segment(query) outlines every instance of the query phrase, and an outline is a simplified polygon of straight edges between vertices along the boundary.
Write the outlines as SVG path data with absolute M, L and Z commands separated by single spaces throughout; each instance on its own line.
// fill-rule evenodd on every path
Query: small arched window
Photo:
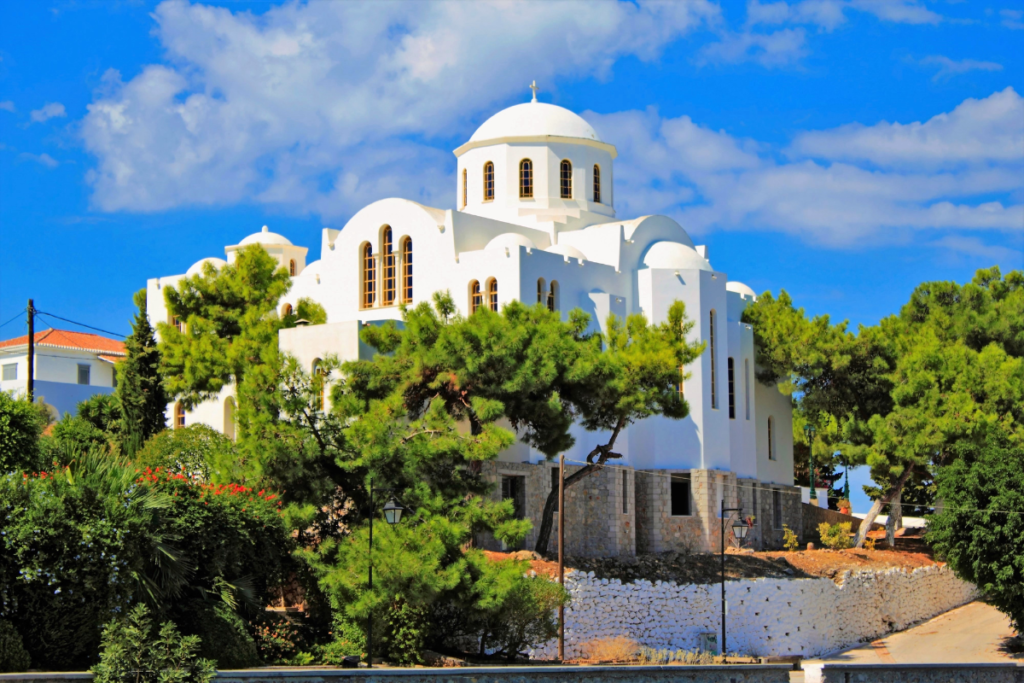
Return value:
M 407 304 L 412 302 L 413 294 L 413 246 L 411 237 L 406 237 L 402 243 L 402 302 Z
M 296 263 L 294 259 L 293 259 L 289 261 L 289 274 L 292 278 L 296 275 Z
M 547 301 L 547 306 L 550 311 L 554 311 L 557 310 L 558 302 L 558 290 L 559 288 L 557 280 L 550 283 L 550 288 L 548 292 Z
M 186 425 L 184 408 L 181 402 L 177 402 L 174 406 L 174 428 L 177 429 L 184 428 Z
M 595 164 L 593 168 L 593 201 L 596 203 L 601 203 L 601 186 L 600 165 Z
M 520 198 L 531 198 L 534 196 L 533 191 L 533 167 L 531 159 L 522 159 L 519 165 L 519 194 Z
M 483 177 L 483 185 L 484 189 L 483 198 L 484 201 L 492 201 L 494 198 L 494 165 L 491 161 L 484 164 Z
M 464 168 L 462 176 L 462 205 L 463 209 L 467 207 L 468 201 L 468 170 Z
M 496 278 L 491 278 L 488 282 L 488 301 L 490 309 L 496 313 L 498 310 L 498 284 Z
M 395 260 L 396 256 L 393 249 L 393 234 L 390 226 L 385 226 L 382 232 L 381 248 L 382 254 L 382 305 L 389 306 L 394 304 L 396 295 L 396 283 L 397 277 Z
M 324 411 L 325 399 L 326 376 L 320 359 L 313 361 L 313 391 L 314 395 L 313 399 L 315 411 Z
M 224 400 L 223 419 L 223 434 L 230 440 L 235 440 L 235 402 L 234 398 L 229 396 Z
M 470 282 L 469 291 L 470 314 L 475 313 L 482 304 L 482 296 L 481 287 L 479 281 L 475 280 Z
M 544 278 L 539 278 L 537 282 L 537 303 L 542 304 L 545 302 L 546 294 L 546 287 Z
M 280 317 L 283 319 L 292 314 L 293 308 L 291 304 L 286 303 L 281 307 Z
M 572 163 L 568 160 L 562 160 L 560 166 L 560 196 L 564 199 L 572 199 Z
M 768 458 L 770 460 L 775 460 L 776 456 L 774 444 L 774 422 L 773 417 L 769 416 L 767 423 L 767 442 Z
M 362 260 L 363 280 L 363 287 L 362 308 L 370 308 L 374 305 L 375 297 L 376 271 L 374 257 L 371 244 L 368 243 L 363 246 Z

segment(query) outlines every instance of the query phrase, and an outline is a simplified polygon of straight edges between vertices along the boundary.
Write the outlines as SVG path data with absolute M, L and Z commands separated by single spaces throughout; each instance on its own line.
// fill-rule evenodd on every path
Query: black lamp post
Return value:
M 742 508 L 725 508 L 724 496 L 721 505 L 721 565 L 722 635 L 721 652 L 724 663 L 726 654 L 726 600 L 725 577 L 725 536 L 726 512 L 742 512 Z M 733 524 L 734 536 L 742 542 L 749 528 L 741 517 Z
M 817 501 L 817 496 L 815 487 L 814 464 L 813 443 L 816 433 L 816 427 L 809 423 L 803 426 L 808 439 L 809 451 L 810 492 L 809 497 L 812 501 Z
M 373 537 L 373 523 L 376 511 L 374 504 L 373 489 L 373 480 L 371 476 L 369 483 L 370 508 L 369 523 L 369 589 L 372 593 L 373 583 L 372 543 Z M 408 509 L 401 505 L 392 497 L 383 509 L 387 523 L 392 526 L 401 522 L 402 513 Z M 373 614 L 371 609 L 368 616 L 367 663 L 368 668 L 372 668 L 373 664 L 372 649 Z

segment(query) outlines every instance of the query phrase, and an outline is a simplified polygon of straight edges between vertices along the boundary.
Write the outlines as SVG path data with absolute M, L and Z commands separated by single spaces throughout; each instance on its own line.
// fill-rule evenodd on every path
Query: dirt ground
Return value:
M 838 580 L 844 571 L 870 571 L 894 568 L 911 569 L 939 564 L 926 552 L 910 552 L 895 550 L 863 550 L 852 549 L 840 551 L 823 550 L 777 551 L 762 552 L 736 551 L 730 549 L 726 554 L 726 579 L 760 578 L 805 578 L 820 577 Z M 567 558 L 566 567 L 588 572 L 593 571 L 598 578 L 614 578 L 626 582 L 638 579 L 672 581 L 679 583 L 712 583 L 721 579 L 721 559 L 719 554 L 698 554 L 664 553 L 657 555 L 645 555 L 634 558 Z M 531 561 L 531 568 L 538 573 L 550 576 L 557 576 L 557 563 L 541 559 L 526 550 L 516 553 L 486 552 L 493 560 L 514 557 Z

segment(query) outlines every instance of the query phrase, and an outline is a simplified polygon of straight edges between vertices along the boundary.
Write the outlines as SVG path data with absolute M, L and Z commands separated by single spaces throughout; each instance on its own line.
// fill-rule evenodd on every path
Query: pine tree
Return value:
M 117 366 L 118 384 L 115 394 L 120 404 L 123 420 L 121 432 L 122 452 L 132 458 L 145 441 L 166 427 L 165 412 L 168 399 L 159 370 L 160 354 L 146 310 L 146 289 L 137 292 L 134 297 L 138 310 L 132 325 L 132 334 L 125 339 L 126 358 Z

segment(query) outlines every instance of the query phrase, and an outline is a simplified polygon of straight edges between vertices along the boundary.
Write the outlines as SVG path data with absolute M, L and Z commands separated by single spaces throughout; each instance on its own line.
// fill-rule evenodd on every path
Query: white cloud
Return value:
M 936 24 L 942 21 L 942 16 L 930 10 L 918 0 L 851 0 L 849 6 L 854 9 L 870 13 L 882 20 L 898 23 L 921 24 Z
M 31 123 L 41 123 L 53 118 L 64 117 L 67 115 L 64 105 L 58 102 L 46 103 L 41 109 L 30 111 L 30 119 Z
M 36 155 L 28 153 L 20 153 L 19 158 L 26 160 L 33 161 L 51 169 L 58 166 L 59 162 L 46 153 Z
M 1024 263 L 1024 249 L 1018 250 L 998 245 L 987 244 L 977 238 L 959 235 L 948 235 L 927 245 L 956 255 L 972 257 L 985 260 L 990 264 L 1002 266 L 1007 269 L 1019 267 L 1019 263 Z M 1024 242 L 1020 245 L 1024 248 Z
M 944 80 L 953 76 L 976 70 L 991 71 L 1001 71 L 1004 67 L 998 63 L 969 59 L 965 59 L 957 61 L 941 55 L 933 55 L 921 59 L 918 63 L 925 66 L 939 65 L 939 69 L 933 77 L 934 81 Z
M 155 8 L 156 35 L 165 49 L 169 65 L 151 65 L 127 82 L 111 71 L 80 127 L 86 147 L 99 161 L 90 177 L 94 203 L 104 210 L 155 210 L 184 205 L 263 201 L 337 216 L 385 193 L 420 196 L 437 199 L 436 173 L 424 183 L 423 162 L 443 167 L 442 156 L 429 142 L 467 137 L 479 115 L 520 94 L 525 100 L 532 79 L 549 91 L 556 78 L 603 77 L 622 55 L 651 61 L 668 42 L 718 18 L 718 6 L 704 0 L 682 3 L 507 3 L 503 2 L 393 3 L 289 3 L 258 15 L 170 0 Z
M 725 34 L 719 42 L 708 44 L 699 53 L 698 63 L 735 63 L 751 61 L 769 68 L 788 66 L 798 61 L 807 54 L 804 30 L 800 28 L 779 30 L 771 33 L 755 33 L 749 32 Z
M 15 106 L 13 101 L 0 101 L 0 110 L 11 112 L 15 112 L 16 110 Z
M 1004 9 L 1000 11 L 1000 15 L 1002 18 L 1001 24 L 1005 27 L 1014 30 L 1020 30 L 1024 29 L 1024 11 L 1020 10 L 1014 10 Z

